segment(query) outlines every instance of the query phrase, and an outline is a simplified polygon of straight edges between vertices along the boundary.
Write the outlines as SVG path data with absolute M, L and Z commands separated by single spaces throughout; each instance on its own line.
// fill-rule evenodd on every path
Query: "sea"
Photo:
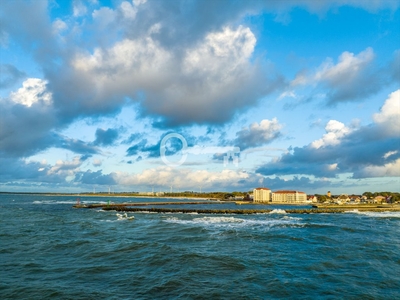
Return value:
M 273 212 L 253 215 L 160 213 L 137 212 L 126 214 L 134 220 L 118 217 L 117 212 L 98 209 L 73 209 L 77 196 L 58 196 L 2 194 L 0 198 L 0 299 L 285 299 L 400 299 L 400 212 L 357 212 L 326 214 L 287 214 L 284 206 L 268 206 Z M 164 201 L 167 199 L 132 198 L 80 197 L 81 203 L 132 202 Z M 219 208 L 248 208 L 231 204 L 214 204 Z M 205 209 L 211 208 L 209 204 L 201 204 L 194 207 Z

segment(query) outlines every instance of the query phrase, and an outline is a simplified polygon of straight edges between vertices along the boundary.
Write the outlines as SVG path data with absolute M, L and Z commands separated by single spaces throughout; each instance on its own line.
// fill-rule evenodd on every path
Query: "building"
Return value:
M 380 204 L 386 200 L 386 197 L 382 196 L 378 196 L 380 195 L 376 196 L 373 200 L 375 204 L 376 203 Z
M 318 202 L 318 198 L 314 195 L 309 195 L 311 196 L 307 196 L 307 201 L 309 202 L 316 203 Z
M 306 193 L 298 191 L 284 190 L 280 190 L 282 191 L 277 191 L 272 194 L 272 203 L 306 203 L 307 201 L 307 197 Z
M 267 188 L 255 188 L 253 191 L 253 201 L 256 202 L 270 202 L 271 200 L 271 190 Z

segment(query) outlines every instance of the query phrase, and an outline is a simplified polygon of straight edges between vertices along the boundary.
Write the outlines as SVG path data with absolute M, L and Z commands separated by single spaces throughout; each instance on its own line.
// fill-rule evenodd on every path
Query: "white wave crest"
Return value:
M 380 218 L 400 218 L 400 212 L 387 211 L 377 212 L 360 211 L 356 209 L 353 210 L 344 212 L 346 213 L 350 213 L 362 215 L 371 217 Z
M 185 225 L 194 226 L 200 226 L 214 228 L 218 227 L 219 228 L 224 227 L 229 228 L 252 227 L 262 227 L 269 228 L 277 226 L 277 227 L 281 226 L 288 227 L 286 226 L 300 227 L 304 225 L 299 221 L 302 219 L 292 217 L 284 216 L 283 218 L 277 219 L 253 219 L 234 217 L 205 217 L 189 219 L 182 219 L 177 217 L 173 217 L 165 219 L 165 222 Z
M 270 212 L 268 213 L 271 214 L 287 214 L 285 210 L 281 209 L 275 209 Z

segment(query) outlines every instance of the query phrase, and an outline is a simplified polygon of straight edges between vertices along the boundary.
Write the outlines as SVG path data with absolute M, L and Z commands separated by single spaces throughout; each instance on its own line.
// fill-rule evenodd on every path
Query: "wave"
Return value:
M 238 228 L 243 227 L 247 227 L 262 226 L 266 227 L 285 226 L 283 227 L 292 226 L 297 227 L 305 225 L 300 222 L 301 218 L 290 217 L 286 216 L 282 218 L 278 219 L 251 219 L 235 217 L 228 217 L 222 216 L 214 217 L 210 217 L 206 216 L 208 217 L 204 217 L 189 219 L 181 219 L 177 217 L 173 217 L 165 219 L 164 221 L 170 223 L 192 226 L 215 227 L 225 227 L 230 228 L 234 227 Z
M 400 212 L 387 211 L 377 212 L 360 211 L 356 209 L 353 210 L 344 212 L 346 213 L 350 213 L 362 215 L 371 217 L 382 218 L 400 218 Z
M 268 213 L 271 214 L 287 214 L 285 210 L 281 209 L 275 209 L 270 212 Z

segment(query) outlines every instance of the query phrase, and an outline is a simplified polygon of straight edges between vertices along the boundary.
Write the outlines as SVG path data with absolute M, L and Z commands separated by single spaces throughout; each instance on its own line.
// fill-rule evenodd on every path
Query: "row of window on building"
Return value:
M 307 202 L 307 197 L 306 193 L 299 191 L 288 190 L 284 190 L 273 192 L 267 188 L 255 188 L 253 191 L 253 201 L 258 202 L 293 203 L 302 203 Z

